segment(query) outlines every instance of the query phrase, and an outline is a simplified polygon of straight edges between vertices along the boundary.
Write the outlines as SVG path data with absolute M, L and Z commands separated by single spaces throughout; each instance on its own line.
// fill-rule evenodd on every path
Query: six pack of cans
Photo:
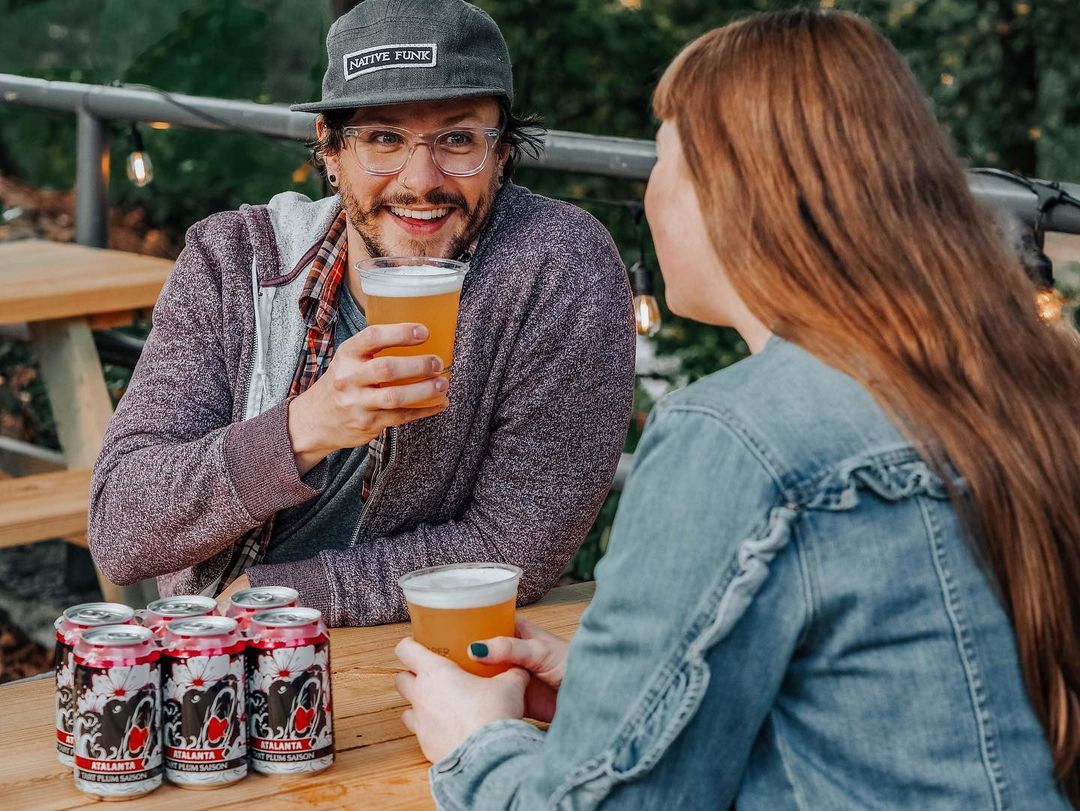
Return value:
M 163 778 L 183 788 L 204 789 L 232 784 L 244 778 L 250 769 L 268 774 L 314 773 L 334 762 L 329 638 L 319 610 L 299 607 L 295 590 L 276 587 L 246 590 L 234 596 L 227 617 L 218 616 L 213 598 L 189 596 L 162 599 L 139 611 L 114 603 L 90 603 L 68 608 L 56 622 L 56 735 L 58 760 L 73 769 L 76 788 L 99 799 L 125 799 L 145 795 L 160 786 Z

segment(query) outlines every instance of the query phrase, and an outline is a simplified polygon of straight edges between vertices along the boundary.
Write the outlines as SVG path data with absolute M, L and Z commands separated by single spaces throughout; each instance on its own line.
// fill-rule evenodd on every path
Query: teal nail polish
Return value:
M 477 658 L 484 658 L 488 656 L 489 650 L 487 644 L 480 642 L 475 642 L 470 644 L 470 651 L 473 656 Z

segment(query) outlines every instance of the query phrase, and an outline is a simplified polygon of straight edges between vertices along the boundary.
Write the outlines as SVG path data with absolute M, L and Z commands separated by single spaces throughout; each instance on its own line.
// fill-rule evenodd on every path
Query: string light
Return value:
M 1036 295 L 1036 304 L 1040 320 L 1048 324 L 1055 324 L 1061 320 L 1064 311 L 1065 299 L 1061 292 L 1053 288 L 1045 288 L 1039 290 Z
M 653 274 L 647 262 L 646 245 L 646 225 L 644 204 L 635 204 L 634 217 L 638 240 L 638 260 L 628 269 L 633 297 L 633 305 L 636 327 L 638 334 L 649 337 L 656 335 L 661 327 L 661 316 L 658 304 L 653 292 Z
M 135 123 L 131 123 L 129 134 L 129 144 L 130 152 L 126 161 L 126 171 L 128 179 L 137 187 L 144 187 L 153 181 L 154 177 L 152 162 L 149 155 L 145 150 L 141 136 Z
M 638 334 L 651 337 L 659 332 L 661 325 L 661 316 L 658 304 L 652 290 L 652 271 L 642 258 L 633 264 L 629 270 L 631 286 L 634 293 L 633 305 L 636 327 Z

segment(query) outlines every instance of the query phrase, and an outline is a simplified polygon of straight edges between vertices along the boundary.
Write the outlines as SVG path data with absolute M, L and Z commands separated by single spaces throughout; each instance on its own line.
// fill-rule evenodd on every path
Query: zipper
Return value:
M 387 431 L 387 440 L 390 444 L 389 456 L 386 465 L 373 482 L 372 490 L 362 509 L 350 546 L 354 548 L 359 542 L 364 521 L 377 497 L 382 491 L 383 485 L 396 460 L 397 450 L 397 442 L 399 426 L 392 426 Z
M 258 312 L 259 304 L 258 297 L 261 293 L 257 285 L 257 280 L 255 274 L 255 260 L 253 256 L 252 265 L 252 290 L 253 316 L 254 322 L 252 336 L 250 343 L 249 360 L 244 370 L 244 381 L 241 401 L 244 405 L 243 419 L 249 419 L 252 415 L 248 414 L 248 402 L 253 378 L 252 371 L 255 364 L 259 338 L 259 317 Z
M 267 376 L 266 367 L 269 338 L 270 321 L 272 317 L 272 305 L 276 292 L 276 288 L 263 289 L 259 284 L 253 260 L 252 273 L 252 296 L 254 307 L 255 324 L 252 356 L 254 361 L 248 366 L 246 375 L 247 381 L 244 394 L 245 410 L 245 419 L 256 416 L 262 412 L 267 390 Z M 267 312 L 263 313 L 264 295 L 266 298 Z M 259 386 L 257 391 L 252 391 L 252 386 Z

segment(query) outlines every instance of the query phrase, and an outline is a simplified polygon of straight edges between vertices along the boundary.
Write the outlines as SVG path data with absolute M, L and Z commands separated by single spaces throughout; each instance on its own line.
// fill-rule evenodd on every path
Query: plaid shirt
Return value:
M 295 396 L 307 390 L 325 371 L 333 357 L 335 347 L 334 332 L 337 318 L 340 286 L 345 275 L 348 257 L 347 222 L 346 212 L 342 210 L 331 225 L 315 257 L 299 301 L 300 311 L 307 325 L 307 332 L 290 388 L 289 396 Z M 203 590 L 203 594 L 218 595 L 250 566 L 260 562 L 269 547 L 276 516 L 245 534 L 234 546 L 232 558 L 220 579 Z M 386 469 L 391 457 L 393 430 L 387 429 L 369 443 L 369 451 L 363 468 L 362 499 L 366 502 L 380 474 Z M 476 249 L 476 239 L 459 260 L 467 261 Z

